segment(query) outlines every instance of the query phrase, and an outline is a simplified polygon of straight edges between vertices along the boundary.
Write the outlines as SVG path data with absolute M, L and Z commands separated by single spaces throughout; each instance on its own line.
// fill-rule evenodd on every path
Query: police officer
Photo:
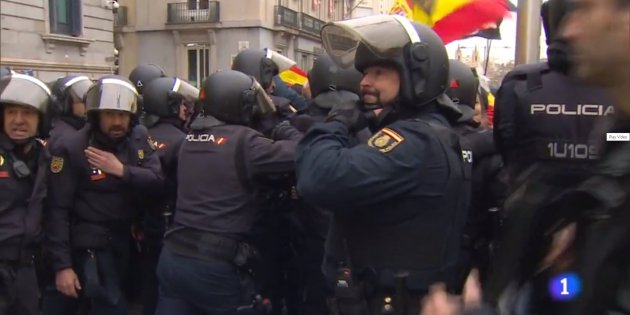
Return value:
M 162 244 L 162 237 L 172 218 L 176 200 L 177 190 L 176 179 L 177 157 L 181 143 L 186 137 L 186 127 L 193 110 L 193 105 L 199 94 L 199 90 L 188 83 L 178 78 L 168 77 L 162 77 L 150 81 L 143 89 L 143 93 L 145 117 L 145 123 L 148 128 L 157 150 L 165 177 L 165 195 L 161 198 L 153 199 L 154 206 L 144 214 L 143 231 L 144 238 L 142 270 L 143 278 L 143 314 L 154 315 L 157 304 L 158 282 L 155 273 Z
M 123 288 L 130 250 L 129 235 L 132 221 L 138 210 L 147 208 L 139 201 L 139 196 L 161 196 L 163 188 L 163 177 L 158 156 L 154 152 L 154 145 L 149 139 L 146 128 L 137 124 L 137 92 L 129 81 L 119 76 L 104 76 L 91 86 L 86 95 L 86 103 L 89 126 L 70 136 L 51 152 L 49 187 L 50 210 L 47 229 L 48 247 L 56 277 L 56 289 L 51 287 L 43 305 L 44 314 L 75 314 L 78 306 L 88 305 L 89 314 L 126 314 L 126 304 Z
M 418 298 L 426 294 L 429 285 L 437 279 L 443 280 L 451 291 L 460 288 L 456 274 L 466 213 L 468 208 L 470 165 L 465 165 L 457 137 L 452 131 L 447 117 L 454 118 L 462 115 L 444 93 L 448 79 L 448 57 L 443 43 L 431 29 L 398 16 L 372 16 L 348 21 L 328 23 L 322 30 L 323 45 L 340 67 L 353 66 L 364 75 L 361 84 L 363 109 L 375 110 L 377 114 L 374 126 L 379 129 L 366 143 L 348 148 L 349 135 L 367 126 L 366 116 L 355 102 L 337 102 L 330 111 L 326 123 L 313 126 L 298 146 L 297 167 L 298 191 L 307 202 L 332 211 L 333 219 L 326 246 L 325 271 L 327 278 L 336 285 L 336 298 L 330 305 L 340 314 L 418 314 Z
M 549 169 L 561 172 L 569 168 L 565 173 L 580 174 L 585 172 L 578 170 L 584 168 L 599 157 L 596 147 L 588 140 L 589 133 L 594 127 L 597 119 L 614 113 L 609 100 L 600 89 L 587 86 L 568 75 L 572 68 L 572 62 L 568 57 L 569 47 L 566 41 L 559 33 L 559 26 L 567 10 L 565 0 L 544 2 L 541 13 L 548 47 L 548 62 L 518 66 L 504 78 L 496 99 L 494 122 L 496 142 L 505 162 L 510 182 L 514 183 L 519 175 L 532 164 L 541 164 L 550 165 Z
M 54 100 L 53 104 L 56 115 L 51 132 L 50 137 L 47 141 L 47 146 L 51 147 L 64 136 L 71 134 L 82 128 L 85 124 L 86 120 L 86 110 L 84 100 L 85 94 L 93 82 L 86 76 L 72 75 L 57 79 L 53 84 L 51 90 Z
M 569 75 L 574 65 L 568 55 L 571 51 L 566 39 L 558 30 L 569 8 L 567 0 L 554 0 L 544 3 L 541 12 L 547 40 L 549 62 L 520 66 L 507 75 L 498 92 L 495 108 L 494 132 L 497 146 L 503 157 L 508 178 L 509 190 L 504 207 L 506 213 L 504 243 L 497 255 L 496 264 L 501 266 L 489 280 L 485 288 L 487 299 L 494 303 L 510 284 L 523 278 L 530 279 L 535 293 L 531 307 L 537 312 L 560 313 L 554 307 L 558 304 L 544 291 L 552 274 L 550 269 L 541 270 L 539 264 L 546 254 L 545 242 L 551 235 L 538 229 L 547 229 L 553 222 L 553 217 L 544 210 L 549 203 L 569 188 L 588 178 L 593 170 L 593 164 L 601 155 L 596 144 L 592 143 L 589 136 L 600 120 L 612 115 L 615 111 L 606 95 L 599 88 L 591 87 Z
M 129 79 L 134 85 L 138 93 L 139 98 L 138 107 L 138 111 L 141 115 L 139 121 L 145 125 L 143 113 L 144 114 L 143 106 L 144 108 L 143 96 L 143 92 L 144 86 L 148 84 L 151 80 L 162 77 L 166 77 L 166 73 L 160 66 L 153 64 L 142 64 L 137 66 L 131 71 L 129 75 Z M 151 122 L 148 123 L 150 126 Z
M 279 112 L 285 117 L 297 111 L 292 105 L 289 99 L 275 94 L 276 84 L 277 79 L 274 78 L 279 74 L 279 69 L 277 64 L 272 59 L 273 52 L 267 49 L 263 50 L 246 49 L 238 53 L 234 60 L 232 66 L 232 70 L 238 71 L 254 77 L 272 99 L 275 105 L 279 108 Z
M 470 67 L 457 60 L 449 60 L 449 84 L 446 93 L 458 106 L 463 114 L 458 123 L 453 129 L 459 135 L 464 151 L 464 158 L 473 163 L 472 174 L 472 194 L 471 205 L 468 216 L 467 228 L 464 240 L 465 255 L 470 254 L 471 261 L 465 263 L 462 277 L 468 276 L 470 265 L 481 271 L 481 278 L 485 278 L 489 265 L 491 252 L 496 244 L 495 240 L 498 236 L 500 224 L 500 215 L 499 210 L 505 197 L 507 186 L 501 175 L 502 162 L 501 157 L 495 147 L 492 130 L 482 128 L 480 120 L 475 119 L 475 112 L 474 108 L 477 102 L 479 87 L 479 79 Z
M 0 285 L 0 314 L 16 314 L 33 315 L 38 314 L 38 300 L 39 292 L 33 258 L 37 251 L 42 239 L 42 227 L 43 201 L 46 194 L 46 176 L 48 156 L 41 142 L 35 137 L 45 135 L 49 126 L 48 115 L 50 103 L 50 91 L 44 83 L 32 77 L 20 74 L 6 74 L 0 80 L 0 119 L 2 126 L 0 133 Z
M 262 210 L 256 198 L 259 180 L 272 175 L 288 173 L 293 170 L 295 147 L 302 134 L 285 124 L 278 125 L 271 136 L 277 139 L 296 139 L 284 141 L 274 141 L 264 136 L 250 127 L 254 117 L 272 114 L 275 108 L 262 88 L 255 79 L 237 71 L 228 70 L 214 73 L 204 81 L 199 97 L 204 113 L 195 118 L 180 151 L 177 176 L 178 187 L 177 206 L 173 227 L 166 233 L 157 273 L 160 281 L 160 297 L 157 314 L 235 314 L 241 302 L 240 291 L 240 273 L 248 268 L 252 254 L 250 243 L 253 223 Z
M 270 201 L 266 206 L 271 209 L 259 217 L 255 226 L 255 244 L 261 253 L 261 258 L 256 268 L 257 279 L 263 295 L 270 298 L 274 306 L 273 315 L 280 315 L 282 308 L 278 305 L 285 303 L 290 312 L 295 314 L 299 297 L 294 293 L 297 293 L 297 280 L 291 276 L 291 266 L 294 262 L 295 255 L 294 246 L 291 242 L 295 225 L 291 221 L 290 214 L 294 209 L 293 204 L 281 196 L 290 196 L 289 188 L 290 183 L 279 178 L 278 180 L 270 181 L 266 186 Z M 253 128 L 266 135 L 281 120 L 289 117 L 297 111 L 286 97 L 275 96 L 277 83 L 284 84 L 277 79 L 279 70 L 277 65 L 272 59 L 274 53 L 270 50 L 261 50 L 247 49 L 240 52 L 234 59 L 232 69 L 254 77 L 271 98 L 274 104 L 278 110 L 273 121 L 271 120 L 252 124 Z

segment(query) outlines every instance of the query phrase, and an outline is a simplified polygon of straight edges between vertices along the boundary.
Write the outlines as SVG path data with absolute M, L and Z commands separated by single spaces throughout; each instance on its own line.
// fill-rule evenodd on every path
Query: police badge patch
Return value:
M 62 171 L 64 164 L 64 160 L 62 157 L 54 156 L 53 156 L 50 163 L 50 171 L 55 174 L 59 173 Z
M 372 136 L 367 142 L 368 146 L 375 148 L 384 153 L 387 153 L 391 151 L 401 143 L 404 141 L 404 137 L 392 130 L 388 128 L 384 128 Z

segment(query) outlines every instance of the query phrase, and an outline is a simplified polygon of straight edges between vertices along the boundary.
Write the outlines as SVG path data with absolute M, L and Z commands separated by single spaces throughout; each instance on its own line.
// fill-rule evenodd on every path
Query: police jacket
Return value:
M 62 116 L 53 121 L 53 127 L 50 133 L 50 136 L 47 140 L 46 146 L 50 149 L 50 148 L 54 147 L 59 140 L 64 137 L 75 133 L 82 128 L 83 128 L 86 122 L 84 118 L 80 118 L 75 116 Z
M 150 136 L 160 160 L 163 173 L 165 178 L 164 185 L 164 194 L 156 198 L 150 198 L 151 206 L 150 212 L 145 215 L 144 232 L 161 237 L 164 231 L 164 219 L 163 215 L 166 210 L 174 211 L 177 194 L 177 158 L 182 141 L 186 138 L 186 134 L 183 130 L 183 122 L 178 119 L 169 119 L 161 118 L 158 122 L 149 129 Z
M 461 239 L 468 203 L 469 172 L 463 162 L 461 148 L 446 119 L 440 113 L 423 113 L 415 119 L 398 120 L 375 133 L 367 143 L 348 148 L 349 134 L 346 126 L 336 121 L 314 125 L 298 146 L 297 160 L 298 193 L 310 204 L 333 211 L 333 219 L 326 246 L 325 274 L 330 279 L 334 279 L 337 267 L 341 264 L 355 268 L 355 274 L 365 274 L 364 281 L 374 281 L 378 286 L 394 288 L 393 273 L 402 270 L 410 271 L 408 285 L 412 290 L 425 291 L 430 284 L 441 281 L 455 288 L 454 271 L 461 244 Z
M 460 137 L 461 144 L 464 151 L 464 159 L 468 159 L 472 164 L 471 195 L 472 195 L 469 214 L 467 235 L 474 239 L 478 237 L 488 237 L 492 230 L 492 224 L 489 209 L 501 207 L 506 197 L 507 191 L 507 184 L 502 175 L 503 162 L 494 144 L 493 131 L 489 129 L 478 128 L 469 123 L 462 123 L 455 126 L 453 129 Z
M 495 105 L 494 128 L 497 146 L 503 157 L 511 182 L 524 170 L 535 162 L 541 162 L 556 167 L 568 167 L 582 169 L 591 161 L 597 159 L 599 155 L 595 146 L 588 141 L 588 137 L 598 118 L 614 113 L 610 101 L 600 90 L 586 86 L 563 73 L 552 68 L 546 63 L 518 66 L 505 77 L 498 92 Z
M 42 219 L 43 203 L 46 193 L 46 169 L 48 161 L 48 156 L 42 144 L 37 141 L 33 141 L 33 148 L 25 156 L 14 151 L 14 146 L 9 140 L 4 133 L 0 133 L 0 227 L 0 260 L 18 260 L 29 254 L 24 251 L 41 241 L 42 233 Z M 23 161 L 31 173 L 26 177 L 20 178 L 14 167 L 16 161 Z
M 108 138 L 88 125 L 77 133 L 68 137 L 53 150 L 50 164 L 49 183 L 49 217 L 47 221 L 47 237 L 48 249 L 51 253 L 54 269 L 59 270 L 71 266 L 71 248 L 95 248 L 107 246 L 111 233 L 128 233 L 130 223 L 139 209 L 138 196 L 160 196 L 163 188 L 163 177 L 158 156 L 154 153 L 153 144 L 149 142 L 147 129 L 139 124 L 133 127 L 127 137 L 118 143 L 114 143 Z M 124 166 L 124 174 L 121 179 L 90 166 L 84 152 L 89 145 L 113 153 Z
M 254 220 L 261 206 L 256 199 L 256 181 L 265 177 L 293 172 L 295 148 L 302 134 L 290 127 L 285 134 L 275 133 L 275 139 L 288 139 L 275 141 L 250 128 L 239 125 L 230 125 L 220 122 L 212 117 L 202 117 L 208 124 L 201 124 L 190 131 L 182 145 L 178 157 L 177 180 L 178 184 L 177 203 L 173 231 L 181 228 L 199 231 L 238 240 L 246 240 L 250 234 Z M 165 244 L 169 246 L 167 235 Z

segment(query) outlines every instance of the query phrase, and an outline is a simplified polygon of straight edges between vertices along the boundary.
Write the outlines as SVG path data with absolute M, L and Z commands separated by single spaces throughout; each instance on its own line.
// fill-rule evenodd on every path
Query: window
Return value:
M 300 68 L 306 71 L 308 71 L 309 68 L 310 70 L 308 54 L 303 54 L 301 55 Z
M 202 10 L 209 9 L 209 0 L 188 0 L 188 9 L 191 10 Z
M 209 66 L 210 56 L 209 49 L 205 46 L 196 46 L 196 45 L 189 48 L 188 53 L 188 80 L 190 84 L 194 85 L 199 89 L 204 79 L 210 75 L 210 64 Z
M 50 26 L 51 33 L 61 34 L 73 36 L 80 36 L 82 32 L 81 0 L 49 0 Z

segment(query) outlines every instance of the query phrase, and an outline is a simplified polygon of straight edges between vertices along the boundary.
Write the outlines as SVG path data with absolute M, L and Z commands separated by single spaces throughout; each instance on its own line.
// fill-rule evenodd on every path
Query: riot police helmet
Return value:
M 3 108 L 5 104 L 9 104 L 25 106 L 33 108 L 39 113 L 39 118 L 38 135 L 42 138 L 46 138 L 50 129 L 50 113 L 51 93 L 49 88 L 41 81 L 36 78 L 27 75 L 15 73 L 0 77 L 0 109 L 0 115 L 3 115 Z M 4 123 L 4 118 L 1 119 Z
M 199 89 L 193 86 L 189 83 L 176 77 L 161 77 L 153 80 L 143 87 L 144 112 L 163 118 L 178 117 L 180 110 L 180 106 L 183 102 L 191 108 L 199 95 Z
M 72 107 L 73 103 L 79 103 L 83 102 L 88 89 L 90 88 L 93 83 L 87 76 L 79 75 L 67 75 L 69 76 L 62 77 L 53 82 L 51 88 L 51 92 L 53 96 L 53 106 L 56 113 L 63 115 L 68 115 L 72 114 Z
M 263 88 L 253 76 L 249 76 L 241 72 L 232 70 L 217 72 L 204 80 L 199 95 L 199 101 L 203 108 L 203 114 L 212 116 L 226 123 L 250 126 L 255 118 L 275 111 L 275 107 L 272 101 Z
M 166 77 L 165 71 L 159 66 L 154 64 L 141 64 L 134 68 L 129 75 L 129 79 L 133 84 L 139 95 L 142 95 L 144 86 L 154 79 L 162 77 Z
M 476 101 L 479 88 L 479 80 L 472 69 L 472 68 L 460 61 L 456 60 L 450 60 L 449 71 L 449 82 L 446 94 L 456 103 L 474 108 Z
M 272 84 L 274 76 L 278 75 L 279 72 L 278 65 L 271 59 L 273 52 L 269 50 L 263 50 L 245 49 L 237 54 L 232 65 L 232 70 L 238 71 L 255 78 L 266 91 Z
M 401 16 L 393 15 L 376 15 L 367 17 L 327 23 L 321 30 L 321 37 L 326 50 L 338 66 L 345 67 L 353 65 L 360 72 L 371 66 L 393 66 L 398 70 L 400 77 L 400 87 L 399 98 L 403 106 L 422 107 L 434 101 L 446 101 L 444 94 L 448 83 L 449 65 L 447 52 L 443 42 L 435 32 L 429 27 L 409 20 Z
M 95 118 L 97 113 L 104 110 L 111 110 L 122 111 L 131 113 L 133 117 L 136 117 L 137 111 L 138 94 L 132 83 L 124 77 L 116 75 L 107 75 L 96 81 L 87 91 L 85 100 L 88 116 L 91 120 Z
M 362 78 L 362 74 L 353 67 L 342 68 L 335 64 L 330 56 L 326 54 L 322 54 L 315 59 L 311 70 L 308 75 L 308 80 L 312 97 L 315 98 L 320 94 L 329 91 L 348 91 L 359 95 L 360 82 Z

